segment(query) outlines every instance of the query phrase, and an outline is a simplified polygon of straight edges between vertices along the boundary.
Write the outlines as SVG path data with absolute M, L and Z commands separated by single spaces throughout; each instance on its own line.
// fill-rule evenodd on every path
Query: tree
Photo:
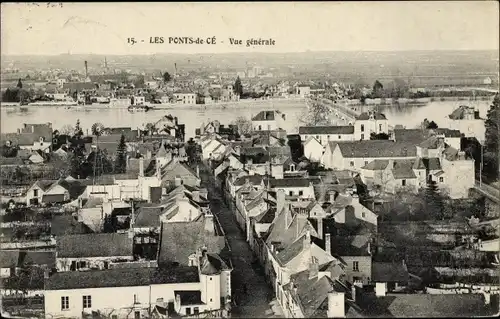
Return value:
M 80 121 L 78 118 L 77 121 L 76 125 L 74 129 L 74 138 L 79 139 L 83 136 L 83 131 L 80 125 Z
M 170 81 L 171 80 L 171 76 L 168 72 L 164 72 L 162 78 L 163 76 L 163 81 L 166 83 Z
M 374 83 L 373 87 L 372 92 L 373 97 L 377 98 L 378 97 L 382 97 L 383 93 L 384 86 L 383 88 L 383 86 L 377 79 Z
M 333 111 L 327 104 L 318 102 L 310 103 L 308 108 L 302 115 L 299 120 L 300 123 L 307 126 L 331 125 L 329 117 L 332 115 Z
M 235 81 L 234 88 L 234 93 L 235 93 L 241 96 L 242 94 L 243 96 L 243 89 L 239 75 Z
M 426 210 L 429 215 L 435 218 L 442 219 L 444 218 L 444 200 L 443 196 L 439 193 L 439 189 L 435 181 L 428 181 L 427 187 L 424 194 L 424 198 L 426 203 Z
M 238 130 L 238 133 L 241 135 L 247 134 L 252 132 L 252 122 L 246 118 L 242 116 L 240 116 L 232 123 L 237 126 Z
M 487 113 L 487 118 L 485 121 L 485 127 L 484 158 L 484 175 L 489 179 L 494 180 L 498 179 L 498 167 L 499 163 L 498 161 L 499 147 L 498 143 L 499 135 L 500 122 L 499 103 L 499 97 L 498 92 L 494 98 L 493 102 L 489 109 Z
M 75 131 L 75 130 L 71 125 L 67 124 L 66 123 L 59 131 L 59 133 L 65 135 L 70 135 L 74 133 Z
M 432 121 L 428 123 L 426 128 L 429 129 L 437 129 L 438 127 L 438 125 L 433 121 Z
M 21 80 L 22 79 L 19 79 L 17 84 L 17 88 L 21 89 L 23 86 Z
M 117 154 L 115 162 L 115 173 L 125 173 L 127 168 L 127 153 L 126 155 L 127 148 L 125 140 L 125 137 L 122 133 L 120 140 L 117 150 Z

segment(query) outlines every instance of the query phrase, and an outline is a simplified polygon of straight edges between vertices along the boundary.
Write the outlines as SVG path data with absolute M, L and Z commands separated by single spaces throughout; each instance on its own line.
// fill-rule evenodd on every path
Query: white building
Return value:
M 80 318 L 85 314 L 91 314 L 97 312 L 109 318 L 149 318 L 153 309 L 158 308 L 164 311 L 171 307 L 176 314 L 184 316 L 225 308 L 225 304 L 231 300 L 230 279 L 231 270 L 222 259 L 216 255 L 200 252 L 198 265 L 189 267 L 185 266 L 166 268 L 129 268 L 85 271 L 79 272 L 61 272 L 55 273 L 45 279 L 45 314 L 46 318 L 62 317 L 67 318 Z
M 174 95 L 176 102 L 182 104 L 187 104 L 192 105 L 196 104 L 196 95 L 195 93 L 187 92 L 175 92 Z
M 299 129 L 299 134 L 302 141 L 306 141 L 309 137 L 313 137 L 321 143 L 321 145 L 326 146 L 328 142 L 333 141 L 351 141 L 355 140 L 354 130 L 354 126 L 300 126 Z
M 252 119 L 252 126 L 255 131 L 270 130 L 276 130 L 283 129 L 286 118 L 285 114 L 284 114 L 279 111 L 262 111 L 255 115 Z
M 379 112 L 369 111 L 360 114 L 356 119 L 355 124 L 354 135 L 354 140 L 370 140 L 371 133 L 378 134 L 383 133 L 388 134 L 389 130 L 389 122 L 385 115 Z

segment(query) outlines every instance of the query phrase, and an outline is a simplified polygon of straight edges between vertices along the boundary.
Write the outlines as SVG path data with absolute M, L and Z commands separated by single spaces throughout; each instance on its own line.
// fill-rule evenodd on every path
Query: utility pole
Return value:
M 482 187 L 482 178 L 483 162 L 483 144 L 481 144 L 481 158 L 479 174 L 480 187 Z

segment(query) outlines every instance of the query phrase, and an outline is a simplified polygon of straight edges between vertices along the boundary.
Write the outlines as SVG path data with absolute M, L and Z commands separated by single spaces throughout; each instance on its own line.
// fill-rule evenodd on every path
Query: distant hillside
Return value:
M 243 70 L 254 65 L 264 68 L 270 68 L 297 73 L 329 74 L 334 77 L 357 76 L 361 78 L 383 76 L 400 76 L 479 75 L 497 75 L 499 67 L 499 51 L 403 51 L 401 52 L 313 52 L 277 54 L 263 53 L 191 54 L 168 54 L 121 56 L 106 55 L 109 68 L 125 68 L 137 71 L 160 70 L 173 70 L 175 62 L 178 68 L 187 71 L 191 69 L 223 70 Z M 14 67 L 24 70 L 29 69 L 54 68 L 83 70 L 83 61 L 88 60 L 89 69 L 102 68 L 106 56 L 100 55 L 70 55 L 66 54 L 55 56 L 2 56 L 1 68 Z

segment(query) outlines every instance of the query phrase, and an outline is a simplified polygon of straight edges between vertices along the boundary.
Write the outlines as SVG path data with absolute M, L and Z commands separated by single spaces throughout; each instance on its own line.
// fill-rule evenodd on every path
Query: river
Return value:
M 85 132 L 92 124 L 99 122 L 108 127 L 130 127 L 135 128 L 140 127 L 143 123 L 154 122 L 168 113 L 179 118 L 179 123 L 185 123 L 187 138 L 194 136 L 195 129 L 200 127 L 201 123 L 207 123 L 212 120 L 219 120 L 221 124 L 229 124 L 241 115 L 248 118 L 263 110 L 277 109 L 286 114 L 286 121 L 284 129 L 290 134 L 296 133 L 300 118 L 303 116 L 306 106 L 304 100 L 263 100 L 265 101 L 244 102 L 233 105 L 229 105 L 225 108 L 213 105 L 209 106 L 204 110 L 199 106 L 187 106 L 182 108 L 155 110 L 144 113 L 131 113 L 122 108 L 108 108 L 87 110 L 83 109 L 67 109 L 63 107 L 30 107 L 26 109 L 17 109 L 1 108 L 1 133 L 15 132 L 25 123 L 35 124 L 51 122 L 54 128 L 60 128 L 66 125 L 74 126 L 78 118 Z M 490 105 L 491 101 L 441 101 L 431 102 L 422 106 L 403 106 L 379 107 L 380 112 L 384 112 L 392 125 L 401 124 L 408 128 L 414 128 L 426 118 L 435 121 L 440 127 L 447 127 L 447 116 L 460 105 L 474 105 L 480 112 L 480 116 L 485 118 Z

